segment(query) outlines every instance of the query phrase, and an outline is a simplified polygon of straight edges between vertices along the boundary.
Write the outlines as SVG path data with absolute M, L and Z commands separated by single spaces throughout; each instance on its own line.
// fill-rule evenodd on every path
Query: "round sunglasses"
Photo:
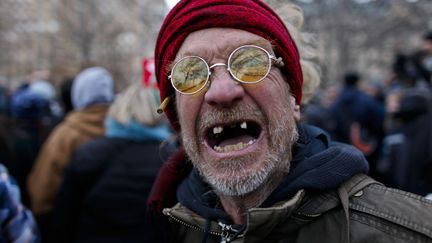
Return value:
M 255 45 L 244 45 L 237 48 L 229 55 L 227 64 L 223 63 L 216 63 L 210 66 L 208 64 L 204 59 L 198 56 L 187 56 L 182 58 L 176 62 L 171 71 L 171 73 L 168 77 L 171 81 L 172 86 L 180 93 L 189 95 L 197 93 L 210 84 L 211 69 L 218 66 L 227 66 L 227 69 L 232 77 L 238 82 L 248 84 L 252 84 L 260 82 L 267 76 L 271 69 L 272 63 L 279 67 L 284 65 L 281 58 L 276 58 L 263 48 Z

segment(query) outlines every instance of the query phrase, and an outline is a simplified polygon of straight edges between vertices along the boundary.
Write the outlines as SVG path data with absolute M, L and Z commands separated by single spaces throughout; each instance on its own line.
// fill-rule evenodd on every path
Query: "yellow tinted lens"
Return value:
M 267 74 L 269 70 L 270 66 L 269 58 L 266 52 L 259 48 L 246 46 L 248 47 L 243 47 L 233 52 L 229 61 L 229 65 L 232 75 L 240 81 L 248 83 L 252 83 L 257 82 L 264 78 Z
M 171 80 L 172 84 L 175 88 L 181 92 L 186 93 L 195 93 L 204 86 L 208 78 L 209 71 L 206 63 L 201 58 L 197 57 L 186 57 L 177 62 L 174 67 L 171 74 Z

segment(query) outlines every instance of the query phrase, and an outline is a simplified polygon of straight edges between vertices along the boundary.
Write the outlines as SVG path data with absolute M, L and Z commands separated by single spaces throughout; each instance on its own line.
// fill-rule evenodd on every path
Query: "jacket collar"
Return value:
M 248 220 L 246 225 L 247 227 L 243 233 L 238 237 L 246 237 L 243 242 L 260 242 L 260 239 L 266 238 L 268 234 L 272 232 L 273 229 L 287 220 L 297 209 L 302 202 L 305 195 L 305 190 L 300 190 L 290 199 L 268 208 L 254 208 L 248 210 Z M 180 203 L 171 208 L 165 208 L 162 212 L 172 220 L 184 226 L 190 230 L 201 232 L 206 232 L 211 235 L 221 236 L 224 233 L 219 223 L 224 221 L 211 221 L 208 231 L 205 229 L 208 222 L 208 220 L 190 210 Z M 253 234 L 248 234 L 247 232 L 251 233 Z
M 254 208 L 248 210 L 248 218 L 247 227 L 240 237 L 243 237 L 242 242 L 261 242 L 265 239 L 268 240 L 274 238 L 275 240 L 280 239 L 281 235 L 285 237 L 295 236 L 299 229 L 325 213 L 342 206 L 343 202 L 342 196 L 346 199 L 351 196 L 356 194 L 368 185 L 377 182 L 363 174 L 357 174 L 343 184 L 337 189 L 324 191 L 318 190 L 300 190 L 292 197 L 284 201 L 280 201 L 271 207 L 263 208 Z M 179 203 L 172 208 L 164 209 L 164 214 L 168 216 L 175 221 L 190 229 L 194 232 L 204 232 L 208 220 L 190 210 L 182 204 Z M 349 242 L 349 222 L 344 222 L 349 216 L 348 211 L 338 210 L 341 214 L 336 221 L 340 223 L 342 227 L 335 227 L 333 232 L 337 234 L 330 236 L 337 242 L 345 243 Z M 217 221 L 212 221 L 207 232 L 212 235 L 218 235 L 222 234 L 222 230 Z M 346 192 L 345 196 L 341 195 L 341 192 Z
M 343 183 L 353 176 L 358 173 L 366 172 L 368 168 L 367 162 L 362 154 L 350 146 L 329 142 L 329 138 L 322 130 L 314 127 L 304 125 L 299 127 L 300 138 L 296 145 L 296 151 L 293 159 L 291 163 L 291 170 L 284 180 L 272 193 L 260 207 L 271 207 L 277 203 L 291 198 L 301 189 L 324 191 L 338 188 Z M 207 183 L 204 182 L 195 168 L 191 174 L 182 182 L 177 191 L 177 195 L 179 202 L 198 214 L 210 219 L 223 219 L 229 222 L 229 217 L 220 206 L 217 196 Z

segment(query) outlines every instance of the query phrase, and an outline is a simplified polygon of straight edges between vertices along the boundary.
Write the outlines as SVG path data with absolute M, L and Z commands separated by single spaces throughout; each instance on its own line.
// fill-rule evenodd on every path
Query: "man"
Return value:
M 167 16 L 159 34 L 155 51 L 156 75 L 160 85 L 162 106 L 173 127 L 180 135 L 183 148 L 164 164 L 153 187 L 148 203 L 151 211 L 158 214 L 164 206 L 163 213 L 169 220 L 169 228 L 164 225 L 152 231 L 169 241 L 178 242 L 414 242 L 432 242 L 432 204 L 418 196 L 386 188 L 365 175 L 368 165 L 362 154 L 350 146 L 331 142 L 325 132 L 317 128 L 299 124 L 299 107 L 302 97 L 302 70 L 297 47 L 280 18 L 265 4 L 257 0 L 185 0 L 178 3 Z
M 366 157 L 370 165 L 370 170 L 369 175 L 375 178 L 383 178 L 376 169 L 376 165 L 379 159 L 382 145 L 382 141 L 384 134 L 384 125 L 385 111 L 383 105 L 360 89 L 359 85 L 361 78 L 357 72 L 347 72 L 344 76 L 343 80 L 344 86 L 343 88 L 330 107 L 330 114 L 335 123 L 334 131 L 332 131 L 333 139 L 342 142 L 351 144 L 361 151 Z
M 79 146 L 93 139 L 104 136 L 104 127 L 103 123 L 110 104 L 114 99 L 114 81 L 110 73 L 105 69 L 101 67 L 92 67 L 84 70 L 78 74 L 73 82 L 71 95 L 74 111 L 68 113 L 63 122 L 58 124 L 43 145 L 38 155 L 27 181 L 27 185 L 29 193 L 32 210 L 36 217 L 41 229 L 42 238 L 45 239 L 47 229 L 50 219 L 50 215 L 55 197 L 63 180 L 63 173 L 69 162 L 73 153 L 77 150 Z

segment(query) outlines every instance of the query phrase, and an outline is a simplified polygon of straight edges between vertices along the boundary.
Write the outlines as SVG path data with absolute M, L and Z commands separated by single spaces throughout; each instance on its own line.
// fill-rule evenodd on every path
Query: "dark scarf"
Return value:
M 272 193 L 260 207 L 268 207 L 279 201 L 290 198 L 300 189 L 325 190 L 334 189 L 356 174 L 368 172 L 368 164 L 362 153 L 351 146 L 339 143 L 331 143 L 329 137 L 325 132 L 318 128 L 306 125 L 299 125 L 299 139 L 295 145 L 294 150 L 294 157 L 291 163 L 291 168 L 289 173 L 284 180 Z M 226 220 L 229 221 L 229 217 L 225 212 L 219 202 L 218 198 L 209 185 L 202 180 L 197 170 L 194 168 L 187 178 L 183 181 L 177 190 L 177 197 L 180 203 L 196 213 L 208 219 Z

